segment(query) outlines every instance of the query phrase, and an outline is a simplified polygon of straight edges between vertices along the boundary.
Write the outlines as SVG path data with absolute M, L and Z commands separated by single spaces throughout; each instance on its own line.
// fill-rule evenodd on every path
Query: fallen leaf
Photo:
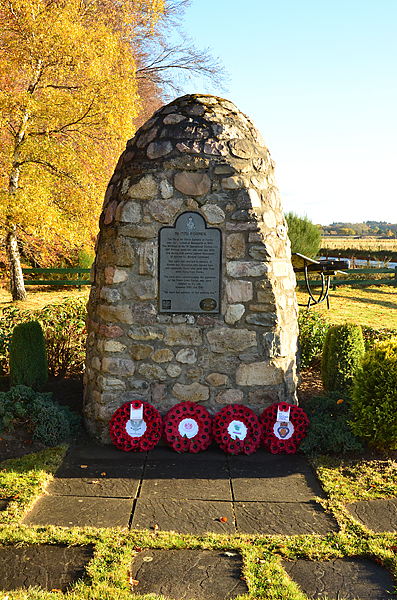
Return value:
M 84 469 L 88 467 L 88 465 L 80 465 L 80 468 Z
M 340 399 L 337 401 L 337 405 L 338 405 L 344 402 L 344 399 Z
M 101 475 L 102 476 L 106 476 L 106 472 L 102 472 Z
M 98 480 L 94 480 L 90 483 L 94 484 L 98 484 L 101 482 Z
M 147 556 L 143 558 L 144 563 L 145 562 L 149 562 L 153 561 L 153 557 L 149 556 Z
M 227 522 L 227 518 L 225 517 L 220 517 L 219 521 L 223 523 Z
M 160 528 L 159 527 L 156 523 L 153 528 L 155 532 L 156 531 Z
M 139 584 L 139 581 L 134 579 L 133 580 L 132 571 L 128 570 L 127 572 L 129 579 L 129 583 L 131 587 L 132 587 Z
M 63 592 L 61 591 L 63 590 L 54 588 L 50 590 L 52 591 L 50 592 Z
M 31 444 L 32 444 L 32 440 L 24 440 L 24 444 L 28 445 Z

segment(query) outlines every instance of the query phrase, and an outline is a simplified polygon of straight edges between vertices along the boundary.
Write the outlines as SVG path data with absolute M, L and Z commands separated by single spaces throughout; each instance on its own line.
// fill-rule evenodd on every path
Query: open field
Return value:
M 348 249 L 373 252 L 397 252 L 397 239 L 362 238 L 330 236 L 330 237 L 321 237 L 321 248 L 330 250 L 335 249 Z

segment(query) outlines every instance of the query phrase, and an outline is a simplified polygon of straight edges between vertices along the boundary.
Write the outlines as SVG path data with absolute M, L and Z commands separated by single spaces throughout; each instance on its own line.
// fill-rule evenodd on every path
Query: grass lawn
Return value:
M 334 324 L 340 324 L 348 321 L 365 326 L 371 326 L 375 328 L 386 328 L 397 329 L 397 287 L 385 285 L 383 286 L 371 286 L 367 287 L 351 286 L 340 286 L 335 291 L 330 290 L 329 294 L 330 302 L 330 307 L 329 311 L 325 302 L 320 305 L 316 306 L 316 310 L 322 313 L 328 320 Z M 307 305 L 308 297 L 307 292 L 297 291 L 297 299 L 299 304 Z
M 11 306 L 18 306 L 19 308 L 32 310 L 41 309 L 45 306 L 51 304 L 59 303 L 68 298 L 88 298 L 90 286 L 83 286 L 80 292 L 77 287 L 69 287 L 55 288 L 43 286 L 39 287 L 31 286 L 27 287 L 27 300 L 23 302 L 12 302 L 12 297 L 8 284 L 3 284 L 0 288 L 0 311 L 5 308 Z
M 250 592 L 239 600 L 308 600 L 281 568 L 281 559 L 328 560 L 332 558 L 355 557 L 369 558 L 387 567 L 397 580 L 397 534 L 374 534 L 354 520 L 346 510 L 345 504 L 354 500 L 397 497 L 397 466 L 394 460 L 352 460 L 317 456 L 312 462 L 326 495 L 326 500 L 318 499 L 325 509 L 331 512 L 339 524 L 340 532 L 326 535 L 276 536 L 250 535 L 225 535 L 209 534 L 201 537 L 158 531 L 129 531 L 125 529 L 64 528 L 51 526 L 39 527 L 20 525 L 21 520 L 44 490 L 64 456 L 65 448 L 61 447 L 0 464 L 0 497 L 13 499 L 6 510 L 0 512 L 0 545 L 29 545 L 40 544 L 93 545 L 95 549 L 94 557 L 89 564 L 86 578 L 74 585 L 68 593 L 46 592 L 36 589 L 0 593 L 0 599 L 14 600 L 62 598 L 73 600 L 131 600 L 131 589 L 128 573 L 133 556 L 143 548 L 177 548 L 214 549 L 241 553 L 244 561 L 243 574 Z M 349 321 L 375 327 L 397 328 L 397 289 L 384 286 L 371 288 L 341 287 L 330 293 L 331 310 L 324 305 L 317 308 L 333 323 Z M 27 308 L 38 308 L 71 296 L 87 297 L 88 288 L 80 292 L 64 288 L 61 292 L 49 290 L 34 292 L 28 290 L 28 302 L 19 304 Z M 10 305 L 10 293 L 3 289 L 0 293 L 0 308 Z M 299 291 L 298 302 L 305 302 L 307 295 Z M 148 600 L 148 596 L 135 595 L 136 600 Z M 157 596 L 149 596 L 153 600 L 165 600 Z

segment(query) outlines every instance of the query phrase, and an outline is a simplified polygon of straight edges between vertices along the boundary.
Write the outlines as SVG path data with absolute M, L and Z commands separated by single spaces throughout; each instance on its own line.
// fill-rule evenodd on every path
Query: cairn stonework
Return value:
M 106 192 L 91 280 L 92 286 L 88 307 L 88 329 L 84 411 L 89 432 L 103 443 L 110 443 L 109 422 L 116 409 L 128 400 L 138 398 L 152 403 L 163 415 L 176 403 L 188 400 L 201 403 L 213 414 L 229 403 L 244 403 L 258 414 L 272 403 L 284 400 L 296 404 L 297 370 L 296 361 L 298 333 L 294 275 L 290 259 L 290 246 L 274 173 L 274 164 L 261 135 L 253 123 L 228 100 L 206 95 L 189 95 L 178 99 L 157 111 L 138 131 L 120 158 Z

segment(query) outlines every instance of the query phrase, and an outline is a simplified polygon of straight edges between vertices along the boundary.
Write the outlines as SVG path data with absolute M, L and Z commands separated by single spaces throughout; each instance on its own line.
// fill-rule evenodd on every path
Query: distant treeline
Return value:
M 322 235 L 349 236 L 378 236 L 388 238 L 393 238 L 397 237 L 397 223 L 394 224 L 383 221 L 367 221 L 359 223 L 343 222 L 335 222 L 327 226 L 321 226 Z

